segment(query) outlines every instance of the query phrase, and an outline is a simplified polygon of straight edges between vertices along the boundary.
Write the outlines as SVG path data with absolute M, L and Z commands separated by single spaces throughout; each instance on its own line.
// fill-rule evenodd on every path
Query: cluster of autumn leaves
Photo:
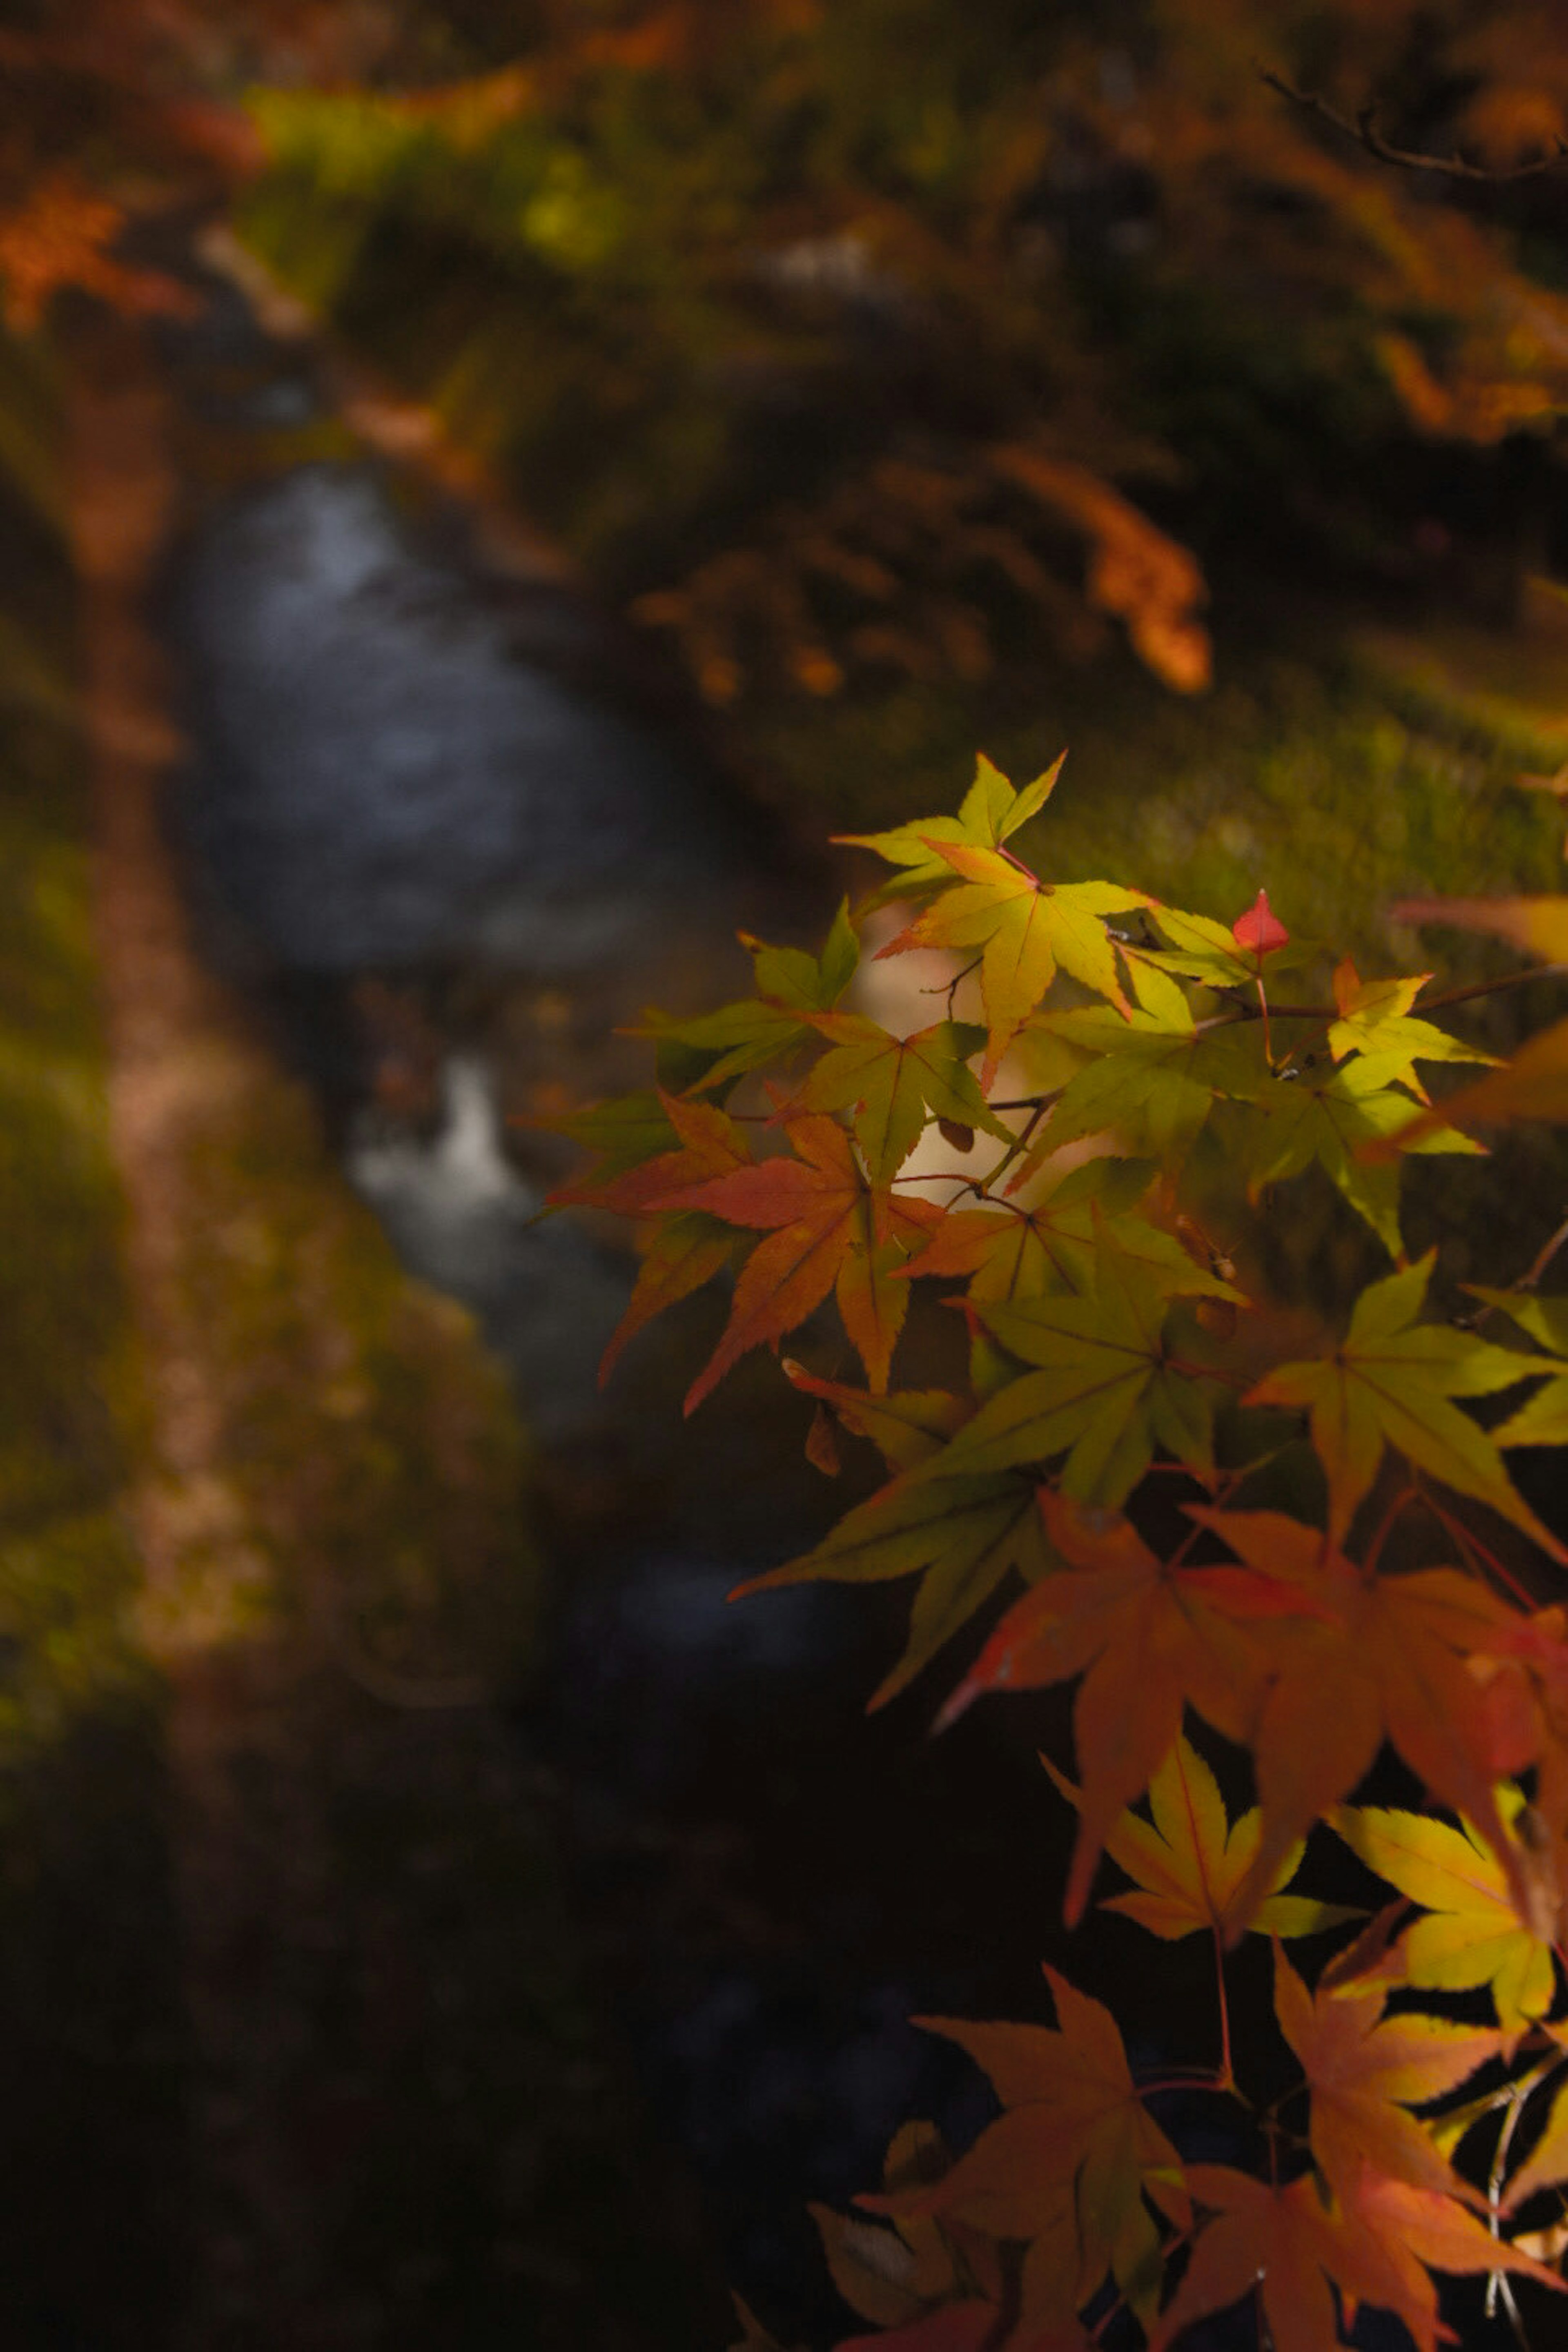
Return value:
M 888 1479 L 806 1555 L 755 1581 L 912 1580 L 909 1642 L 872 1703 L 902 1690 L 1005 1584 L 1021 1585 L 941 1712 L 945 1722 L 983 1694 L 1072 1682 L 1076 1782 L 1047 1765 L 1079 1816 L 1065 1913 L 1076 1924 L 1107 1853 L 1131 1885 L 1110 1902 L 1161 1938 L 1211 1937 L 1225 2048 L 1220 2066 L 1181 2085 L 1232 2102 L 1253 2165 L 1186 2161 L 1152 2111 L 1173 2085 L 1136 2083 L 1111 2012 L 1049 1970 L 1058 2026 L 938 2024 L 991 2075 L 1003 2113 L 956 2161 L 924 2125 L 900 2134 L 869 2218 L 818 2215 L 831 2267 L 850 2305 L 899 2352 L 1060 2352 L 1137 2322 L 1157 2352 L 1205 2315 L 1255 2294 L 1276 2352 L 1335 2345 L 1363 2301 L 1396 2312 L 1425 2352 L 1440 2334 L 1434 2271 L 1483 2273 L 1510 2303 L 1514 2273 L 1559 2289 L 1539 2200 L 1568 2180 L 1568 2017 L 1553 2018 L 1568 1862 L 1568 1617 L 1532 1601 L 1521 1573 L 1568 1556 L 1510 1478 L 1510 1451 L 1568 1444 L 1568 1304 L 1535 1288 L 1482 1289 L 1465 1325 L 1431 1317 L 1432 1257 L 1405 1262 L 1397 1216 L 1403 1156 L 1479 1149 L 1455 1119 L 1553 1114 L 1568 1055 L 1568 1022 L 1433 1106 L 1420 1066 L 1492 1060 L 1416 1009 L 1425 980 L 1364 981 L 1342 960 L 1322 1002 L 1288 976 L 1312 964 L 1260 898 L 1230 927 L 1109 883 L 1044 881 L 1008 845 L 1047 803 L 1061 764 L 1018 792 L 984 760 L 960 811 L 867 839 L 894 873 L 854 920 L 841 908 L 820 957 L 752 941 L 754 994 L 695 1020 L 652 1018 L 660 1085 L 566 1122 L 598 1161 L 555 1196 L 636 1217 L 647 1244 L 636 1291 L 607 1361 L 653 1314 L 728 1272 L 730 1316 L 688 1411 L 752 1348 L 779 1343 L 833 1300 L 864 1384 L 784 1364 L 817 1412 L 808 1450 L 829 1471 L 844 1432 L 880 1450 Z M 1279 1345 L 1193 1210 L 1190 1179 L 1206 1149 L 1242 1171 L 1254 1195 L 1317 1163 L 1396 1261 L 1315 1354 Z M 1275 1937 L 1276 2014 L 1308 2098 L 1258 2113 L 1232 2066 L 1225 1955 L 1250 1929 Z M 897 901 L 909 919 L 878 952 L 948 951 L 947 1017 L 900 1037 L 849 1003 L 867 914 Z M 1363 1917 L 1288 1889 L 1320 1823 L 1384 1884 L 1388 1899 L 1307 1986 L 1281 1948 Z M 968 1381 L 951 1389 L 891 1385 L 913 1282 L 942 1280 L 968 1323 Z M 1448 908 L 1552 957 L 1568 946 L 1568 901 Z M 1386 1745 L 1454 1817 L 1348 1802 Z M 1249 1755 L 1258 1804 L 1233 1822 L 1187 1713 Z M 1321 1471 L 1318 1511 L 1269 1483 L 1283 1449 L 1304 1437 Z M 1508 1391 L 1523 1396 L 1487 1427 L 1466 1407 Z M 1430 1995 L 1471 1995 L 1464 2017 L 1433 2011 Z M 1440 1548 L 1411 1564 L 1415 1521 Z

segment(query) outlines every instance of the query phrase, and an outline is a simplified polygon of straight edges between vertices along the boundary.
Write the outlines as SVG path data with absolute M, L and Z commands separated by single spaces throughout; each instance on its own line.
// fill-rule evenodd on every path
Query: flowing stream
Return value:
M 595 1371 L 632 1278 L 625 1248 L 579 1220 L 536 1215 L 563 1156 L 512 1117 L 647 1080 L 641 1049 L 615 1034 L 648 1000 L 699 1004 L 744 983 L 733 927 L 816 929 L 828 901 L 707 768 L 694 739 L 637 703 L 613 635 L 557 580 L 484 560 L 462 509 L 351 444 L 330 411 L 312 347 L 268 336 L 230 286 L 206 281 L 207 309 L 165 342 L 188 457 L 187 525 L 167 588 L 168 626 L 181 662 L 195 753 L 179 821 L 209 952 L 248 989 L 321 1094 L 348 1171 L 411 1269 L 468 1304 L 510 1368 L 540 1449 L 560 1591 L 550 1657 L 517 1733 L 558 1772 L 570 1864 L 660 2136 L 696 2171 L 728 2275 L 778 2326 L 823 2337 L 841 2325 L 803 2208 L 874 2184 L 882 2147 L 905 2116 L 935 2112 L 962 2135 L 987 2111 L 984 2085 L 906 2018 L 912 2010 L 1039 2014 L 1037 1961 L 1051 1935 L 1051 1857 L 1021 1869 L 1018 1790 L 1059 1835 L 1042 1779 L 969 1723 L 934 1753 L 918 1705 L 868 1722 L 860 1705 L 896 1637 L 898 1599 L 805 1586 L 731 1608 L 730 1586 L 805 1544 L 843 1504 L 799 1459 L 805 1421 L 765 1360 L 738 1372 L 691 1425 L 678 1404 L 721 1307 L 700 1300 L 634 1349 L 603 1396 Z

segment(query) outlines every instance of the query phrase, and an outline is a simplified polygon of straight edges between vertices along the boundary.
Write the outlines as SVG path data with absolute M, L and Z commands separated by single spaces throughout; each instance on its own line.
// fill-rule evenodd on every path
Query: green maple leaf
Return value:
M 647 1089 L 529 1124 L 563 1135 L 600 1156 L 590 1172 L 574 1179 L 564 1190 L 573 1200 L 584 1192 L 593 1192 L 655 1159 L 679 1149 L 679 1139 L 670 1120 L 665 1097 L 656 1089 Z
M 881 958 L 924 947 L 980 950 L 980 987 L 989 1035 L 981 1084 L 988 1088 L 1007 1046 L 1050 987 L 1058 967 L 1130 1014 L 1116 962 L 1116 951 L 1102 918 L 1152 902 L 1144 893 L 1103 881 L 1051 885 L 1043 883 L 1005 850 L 933 841 L 933 851 L 955 878 L 952 886 L 878 954 Z
M 1174 1941 L 1202 1930 L 1226 1936 L 1233 1923 L 1237 1896 L 1252 1866 L 1260 1844 L 1261 1815 L 1256 1806 L 1229 1824 L 1219 1787 L 1207 1762 L 1183 1735 L 1152 1776 L 1147 1791 L 1152 1820 L 1129 1808 L 1105 1834 L 1105 1850 L 1134 1884 L 1134 1892 L 1103 1898 L 1100 1906 L 1129 1916 L 1163 1940 Z M 1267 1897 L 1247 1920 L 1251 1930 L 1289 1939 L 1324 1931 L 1362 1915 L 1345 1907 L 1283 1893 L 1305 1853 L 1304 1840 L 1291 1848 L 1276 1873 Z M 1077 1808 L 1080 1794 L 1044 1755 L 1045 1769 L 1060 1792 Z
M 873 1583 L 918 1574 L 921 1580 L 912 1604 L 909 1639 L 901 1656 L 868 1703 L 875 1709 L 901 1690 L 988 1598 L 1009 1571 L 1016 1568 L 1029 1583 L 1037 1580 L 1054 1561 L 1037 1504 L 1034 1480 L 1007 1473 L 942 1476 L 925 1482 L 918 1470 L 896 1479 L 845 1517 L 814 1550 L 736 1589 L 737 1595 L 812 1580 Z
M 925 1248 L 905 1269 L 910 1276 L 966 1276 L 970 1298 L 1005 1301 L 1064 1288 L 1080 1291 L 1091 1286 L 1097 1207 L 1113 1231 L 1142 1223 L 1120 1214 L 1146 1192 L 1152 1170 L 1145 1164 L 1100 1156 L 1068 1172 L 1044 1198 L 1026 1207 L 999 1200 L 973 1209 L 950 1207 Z
M 996 849 L 1044 806 L 1058 782 L 1066 753 L 1030 784 L 1016 791 L 985 756 L 978 758 L 975 776 L 956 816 L 940 815 L 870 835 L 834 836 L 840 844 L 868 848 L 901 870 L 868 900 L 866 911 L 889 901 L 923 897 L 951 885 L 952 875 L 935 845 L 942 844 Z
M 812 1018 L 835 1007 L 858 966 L 859 942 L 843 901 L 819 958 L 799 949 L 771 946 L 742 933 L 742 941 L 752 957 L 756 994 L 693 1018 L 675 1018 L 650 1009 L 637 1034 L 656 1040 L 660 1083 L 674 1091 L 711 1091 L 744 1075 L 795 1055 L 812 1038 Z
M 1178 973 L 1214 990 L 1246 989 L 1250 994 L 1255 989 L 1260 967 L 1257 953 L 1238 944 L 1232 929 L 1216 919 L 1150 901 L 1152 919 L 1167 945 L 1163 949 L 1145 943 L 1128 943 L 1128 959 L 1138 966 Z M 1310 961 L 1315 951 L 1310 942 L 1292 939 L 1268 951 L 1269 971 L 1290 969 Z
M 1568 1297 L 1555 1297 L 1548 1298 L 1469 1285 L 1475 1295 L 1502 1312 L 1548 1350 L 1554 1362 L 1548 1364 L 1533 1363 L 1529 1369 L 1549 1372 L 1551 1376 L 1504 1423 L 1490 1433 L 1499 1448 L 1529 1445 L 1568 1445 Z
M 1087 1135 L 1113 1130 L 1130 1151 L 1172 1165 L 1185 1157 L 1218 1097 L 1251 1098 L 1263 1089 L 1268 1076 L 1260 1024 L 1252 1022 L 1200 1023 L 1185 992 L 1163 971 L 1145 966 L 1137 972 L 1138 1004 L 1124 1017 L 1101 1005 L 1038 1013 L 1027 1024 L 1029 1034 L 1040 1030 L 1096 1057 L 1069 1079 L 1041 1138 L 1041 1150 L 1053 1150 Z
M 1168 1297 L 1205 1297 L 1245 1303 L 1243 1294 L 1209 1266 L 1203 1265 L 1172 1235 L 1117 1202 L 1140 1197 L 1147 1189 L 1147 1164 L 1099 1158 L 1070 1171 L 1045 1199 L 1026 1209 L 1001 1203 L 973 1209 L 949 1208 L 924 1250 L 907 1263 L 900 1276 L 968 1276 L 971 1301 L 1004 1303 L 1065 1290 L 1087 1295 L 1094 1287 L 1096 1251 L 1105 1247 L 1144 1271 Z
M 984 1045 L 984 1032 L 973 1025 L 945 1020 L 905 1038 L 891 1035 L 877 1023 L 859 1013 L 830 1012 L 811 1016 L 811 1026 L 829 1043 L 829 1049 L 812 1069 L 784 1115 L 854 1108 L 855 1130 L 874 1183 L 888 1183 L 918 1142 L 931 1117 L 945 1118 L 1011 1144 L 1012 1133 L 992 1110 L 966 1064 Z
M 1363 1082 L 1383 1086 L 1398 1083 L 1424 1101 L 1426 1096 L 1414 1066 L 1417 1061 L 1498 1065 L 1496 1057 L 1411 1014 L 1411 1009 L 1431 974 L 1372 982 L 1361 982 L 1352 961 L 1346 957 L 1333 973 L 1333 992 L 1340 1016 L 1328 1029 L 1328 1046 L 1336 1064 L 1353 1053 L 1360 1055 Z
M 827 1406 L 844 1427 L 876 1444 L 892 1472 L 911 1468 L 933 1456 L 962 1423 L 968 1409 L 961 1399 L 942 1390 L 904 1391 L 881 1395 L 816 1377 L 795 1360 L 784 1358 L 781 1365 L 792 1386 Z
M 1102 1233 L 1090 1293 L 1051 1296 L 1011 1305 L 976 1300 L 972 1310 L 1006 1351 L 1032 1368 L 993 1394 L 923 1475 L 973 1475 L 1024 1464 L 1044 1465 L 1065 1454 L 1060 1486 L 1077 1501 L 1118 1507 L 1162 1446 L 1205 1480 L 1213 1475 L 1213 1399 L 1208 1386 L 1166 1361 L 1163 1335 L 1170 1297 L 1158 1272 L 1122 1255 Z
M 1411 1123 L 1411 1097 L 1382 1081 L 1377 1063 L 1355 1056 L 1337 1068 L 1320 1056 L 1309 1059 L 1290 1076 L 1275 1076 L 1256 1100 L 1262 1116 L 1252 1153 L 1249 1187 L 1254 1198 L 1265 1185 L 1294 1176 L 1316 1160 L 1395 1258 L 1403 1253 L 1398 1219 L 1399 1167 L 1397 1159 L 1369 1161 L 1363 1155 L 1370 1146 L 1400 1135 Z M 1475 1153 L 1481 1148 L 1454 1129 L 1440 1126 L 1403 1147 L 1425 1153 Z
M 1244 1402 L 1303 1407 L 1309 1413 L 1311 1438 L 1329 1478 L 1330 1540 L 1340 1543 L 1378 1470 L 1385 1447 L 1393 1446 L 1415 1467 L 1494 1508 L 1562 1561 L 1568 1554 L 1530 1510 L 1510 1480 L 1495 1441 L 1452 1401 L 1506 1390 L 1543 1369 L 1539 1360 L 1447 1326 L 1418 1323 L 1436 1253 L 1431 1251 L 1420 1262 L 1369 1286 L 1357 1301 L 1346 1336 L 1330 1358 L 1280 1366 L 1255 1387 Z

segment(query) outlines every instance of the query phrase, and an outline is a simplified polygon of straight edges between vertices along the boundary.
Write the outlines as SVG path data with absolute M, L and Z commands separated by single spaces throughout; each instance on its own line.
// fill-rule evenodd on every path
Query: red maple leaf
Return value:
M 1257 957 L 1260 966 L 1263 958 L 1280 950 L 1289 943 L 1290 934 L 1271 910 L 1266 889 L 1260 889 L 1254 905 L 1231 926 L 1232 935 L 1238 947 Z

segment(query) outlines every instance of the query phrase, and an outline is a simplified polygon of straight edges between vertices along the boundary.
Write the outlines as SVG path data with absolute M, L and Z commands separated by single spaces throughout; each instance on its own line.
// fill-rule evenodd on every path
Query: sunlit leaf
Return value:
M 1452 1400 L 1489 1394 L 1521 1382 L 1546 1370 L 1539 1359 L 1499 1347 L 1471 1332 L 1419 1321 L 1436 1256 L 1430 1252 L 1421 1261 L 1366 1288 L 1358 1299 L 1344 1340 L 1322 1360 L 1282 1365 L 1256 1385 L 1246 1401 L 1252 1405 L 1300 1406 L 1308 1412 L 1311 1439 L 1329 1479 L 1331 1539 L 1340 1542 L 1373 1483 L 1386 1447 L 1393 1446 L 1415 1468 L 1489 1506 L 1563 1561 L 1568 1555 L 1512 1486 L 1495 1441 Z
M 1551 1944 L 1521 1917 L 1502 1866 L 1490 1848 L 1469 1828 L 1455 1828 L 1429 1815 L 1392 1809 L 1339 1807 L 1328 1816 L 1331 1825 L 1370 1869 L 1429 1914 L 1405 1931 L 1398 1947 L 1404 1981 L 1419 1990 L 1461 1990 L 1489 1985 L 1502 2032 L 1511 2041 L 1549 2011 L 1557 1984 Z M 1506 1821 L 1519 1807 L 1515 1793 L 1501 1808 Z
M 1229 1824 L 1217 1782 L 1206 1761 L 1184 1735 L 1152 1777 L 1147 1793 L 1152 1820 L 1130 1809 L 1106 1832 L 1105 1852 L 1134 1882 L 1134 1891 L 1102 1898 L 1100 1906 L 1132 1918 L 1163 1940 L 1174 1941 L 1201 1931 L 1229 1933 L 1235 1898 L 1257 1855 L 1261 1817 L 1255 1807 Z M 1289 1938 L 1321 1932 L 1362 1915 L 1349 1908 L 1282 1893 L 1299 1866 L 1304 1848 L 1299 1845 L 1287 1855 L 1276 1875 L 1271 1892 L 1246 1923 L 1257 1931 Z M 1076 1807 L 1078 1790 L 1043 1756 L 1042 1762 L 1056 1786 Z

